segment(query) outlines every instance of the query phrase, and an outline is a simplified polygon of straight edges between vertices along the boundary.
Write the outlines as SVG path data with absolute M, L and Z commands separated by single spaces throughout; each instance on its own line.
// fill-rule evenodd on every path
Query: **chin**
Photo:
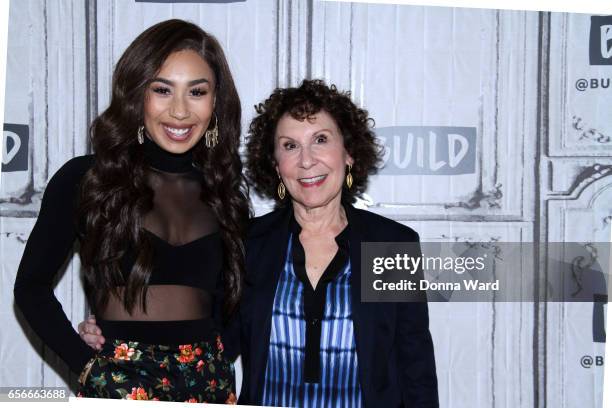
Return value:
M 181 154 L 186 152 L 192 149 L 198 142 L 194 143 L 191 141 L 179 142 L 175 142 L 164 140 L 163 144 L 158 143 L 158 145 L 168 152 L 176 154 Z
M 341 187 L 337 190 L 331 186 L 321 186 L 313 188 L 305 188 L 295 184 L 296 189 L 290 188 L 295 186 L 291 185 L 288 189 L 293 201 L 294 201 L 304 207 L 312 209 L 325 206 L 333 202 L 341 196 Z M 294 190 L 296 194 L 291 194 L 291 190 Z
M 307 198 L 301 197 L 293 200 L 306 208 L 311 209 L 323 207 L 332 202 L 334 197 L 320 198 L 312 198 L 314 197 Z
M 190 150 L 193 146 L 193 145 L 189 144 L 191 145 L 180 145 L 178 146 L 174 145 L 170 145 L 166 150 L 172 153 L 179 154 L 185 153 L 186 152 Z

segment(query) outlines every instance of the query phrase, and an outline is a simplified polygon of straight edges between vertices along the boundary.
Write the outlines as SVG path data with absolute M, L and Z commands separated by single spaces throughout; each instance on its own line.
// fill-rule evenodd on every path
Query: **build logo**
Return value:
M 590 65 L 612 65 L 612 16 L 591 16 L 589 55 Z
M 28 170 L 28 149 L 29 129 L 27 125 L 13 124 L 5 123 L 3 127 L 2 162 L 1 171 L 6 172 L 23 171 Z
M 471 174 L 475 173 L 476 153 L 476 127 L 435 126 L 393 126 L 377 128 L 376 135 L 385 148 L 383 160 L 383 167 L 379 174 L 386 175 L 450 175 Z

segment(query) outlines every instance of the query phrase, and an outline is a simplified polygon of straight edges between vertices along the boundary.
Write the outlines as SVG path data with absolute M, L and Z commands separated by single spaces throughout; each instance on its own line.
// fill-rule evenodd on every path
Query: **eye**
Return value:
M 286 142 L 282 144 L 284 145 L 282 146 L 286 149 L 284 150 L 291 150 L 296 148 L 298 146 L 293 142 Z
M 205 96 L 208 92 L 208 91 L 202 88 L 196 88 L 191 90 L 191 95 L 197 97 Z
M 315 141 L 318 145 L 319 144 L 327 142 L 327 136 L 322 134 L 316 136 Z
M 152 88 L 152 90 L 155 93 L 162 95 L 169 95 L 170 93 L 170 89 L 166 87 L 160 86 L 159 86 Z

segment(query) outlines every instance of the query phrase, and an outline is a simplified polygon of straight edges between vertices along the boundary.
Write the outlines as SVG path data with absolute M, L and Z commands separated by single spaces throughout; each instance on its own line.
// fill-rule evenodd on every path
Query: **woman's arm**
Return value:
M 397 323 L 395 343 L 398 351 L 398 364 L 400 385 L 404 404 L 409 407 L 430 408 L 439 406 L 437 379 L 435 364 L 433 344 L 429 328 L 428 306 L 424 295 L 424 302 L 405 302 L 397 303 Z M 404 237 L 403 242 L 419 242 L 418 234 L 410 229 L 410 236 Z M 417 281 L 423 278 L 423 272 L 420 268 L 416 273 Z M 420 249 L 418 254 L 412 256 L 420 256 Z
M 427 303 L 398 303 L 398 317 L 396 335 L 396 344 L 398 351 L 398 362 L 400 386 L 405 405 L 412 407 L 426 407 L 431 408 L 439 406 L 437 384 L 437 380 L 432 339 L 428 327 L 428 318 Z
M 79 373 L 95 353 L 79 337 L 63 310 L 53 291 L 54 278 L 71 252 L 76 236 L 76 226 L 75 221 L 78 184 L 92 162 L 91 156 L 73 158 L 61 168 L 50 180 L 43 197 L 38 218 L 26 245 L 18 270 L 14 287 L 14 295 L 15 301 L 33 330 L 41 338 L 43 342 L 61 357 L 75 373 Z

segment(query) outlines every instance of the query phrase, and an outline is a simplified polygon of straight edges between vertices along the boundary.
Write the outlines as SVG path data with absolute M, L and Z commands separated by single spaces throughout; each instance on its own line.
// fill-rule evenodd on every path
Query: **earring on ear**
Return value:
M 138 129 L 137 133 L 137 137 L 138 143 L 142 145 L 144 142 L 144 126 L 139 126 Z
M 280 180 L 279 184 L 277 188 L 277 193 L 280 200 L 284 200 L 284 199 L 286 195 L 286 190 L 285 186 L 280 177 L 280 174 L 279 176 L 279 180 Z
M 349 190 L 350 189 L 351 189 L 353 182 L 353 177 L 351 173 L 352 165 L 350 164 L 348 164 L 348 172 L 346 176 L 346 184 Z
M 205 134 L 204 135 L 205 139 L 206 147 L 211 148 L 212 148 L 218 144 L 218 127 L 219 123 L 217 115 L 213 111 L 213 113 L 215 120 L 215 125 L 213 129 L 206 130 Z

